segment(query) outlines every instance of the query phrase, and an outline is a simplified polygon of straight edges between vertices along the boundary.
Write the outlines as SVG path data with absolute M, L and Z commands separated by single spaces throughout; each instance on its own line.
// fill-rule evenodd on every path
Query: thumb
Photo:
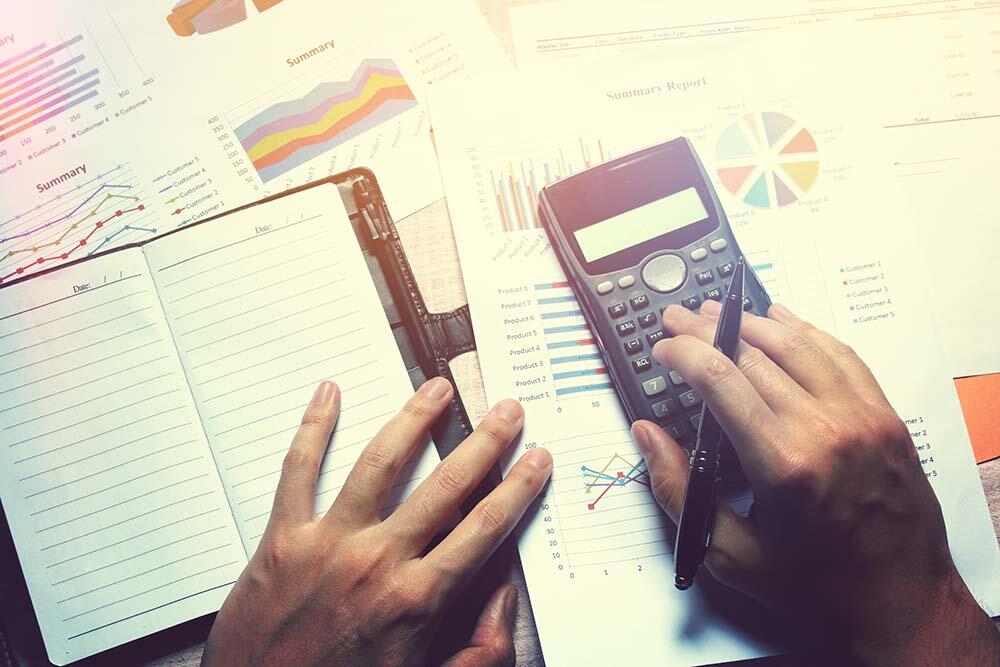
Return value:
M 480 616 L 469 646 L 458 653 L 445 663 L 443 667 L 495 667 L 514 666 L 516 657 L 513 640 L 513 630 L 517 612 L 518 590 L 512 585 L 506 585 L 497 590 L 490 599 Z
M 735 512 L 721 497 L 716 504 L 716 514 L 709 549 L 704 563 L 714 577 L 723 583 L 760 599 L 765 596 L 757 594 L 766 580 L 765 563 L 760 543 L 751 524 Z M 649 421 L 637 421 L 632 428 L 632 434 L 643 457 L 650 476 L 652 491 L 657 502 L 675 523 L 679 522 L 683 505 L 689 466 L 687 456 L 679 444 L 662 429 Z

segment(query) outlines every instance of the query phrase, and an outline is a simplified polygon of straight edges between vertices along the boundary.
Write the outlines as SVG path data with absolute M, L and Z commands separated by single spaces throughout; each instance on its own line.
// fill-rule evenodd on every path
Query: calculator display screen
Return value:
M 696 188 L 691 187 L 585 227 L 575 230 L 573 234 L 586 261 L 593 262 L 710 217 Z

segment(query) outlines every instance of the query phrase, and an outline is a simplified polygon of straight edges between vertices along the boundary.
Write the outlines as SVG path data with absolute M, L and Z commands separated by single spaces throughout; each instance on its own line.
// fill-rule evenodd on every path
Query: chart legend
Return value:
M 579 305 L 573 294 L 568 282 L 539 283 L 534 286 L 535 300 L 539 311 L 546 351 L 552 371 L 552 378 L 557 398 L 566 398 L 583 394 L 604 393 L 614 388 L 593 335 L 585 321 Z
M 752 208 L 775 208 L 794 204 L 808 194 L 817 180 L 820 169 L 818 147 L 812 134 L 791 117 L 776 111 L 744 114 L 721 132 L 716 145 L 716 172 L 723 188 Z
M 393 60 L 366 57 L 357 67 L 348 81 L 323 81 L 301 98 L 281 101 L 263 108 L 233 129 L 254 168 L 265 183 L 394 119 L 419 106 L 414 95 Z

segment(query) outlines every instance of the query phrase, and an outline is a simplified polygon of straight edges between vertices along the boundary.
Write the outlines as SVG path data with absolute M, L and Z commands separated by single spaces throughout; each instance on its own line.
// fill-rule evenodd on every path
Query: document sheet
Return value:
M 790 641 L 764 611 L 715 587 L 707 577 L 694 592 L 679 593 L 671 588 L 673 530 L 642 483 L 600 485 L 603 476 L 628 478 L 644 469 L 598 351 L 534 212 L 538 189 L 549 182 L 640 147 L 682 135 L 692 139 L 721 197 L 742 248 L 774 299 L 849 342 L 869 362 L 915 439 L 925 470 L 941 500 L 956 561 L 985 608 L 1000 609 L 1000 557 L 964 427 L 934 328 L 927 325 L 920 268 L 880 223 L 898 200 L 879 191 L 884 181 L 895 182 L 886 166 L 863 156 L 871 133 L 796 88 L 799 94 L 730 76 L 720 62 L 705 58 L 686 68 L 623 71 L 609 83 L 591 70 L 579 96 L 554 84 L 552 78 L 502 98 L 483 92 L 476 110 L 453 115 L 454 100 L 433 98 L 431 106 L 443 178 L 476 331 L 487 394 L 491 402 L 512 395 L 527 406 L 526 446 L 546 445 L 556 458 L 553 482 L 521 537 L 520 548 L 546 660 L 560 664 L 592 657 L 592 645 L 578 639 L 620 637 L 643 626 L 645 641 L 632 649 L 639 660 L 667 664 L 699 664 L 750 657 L 786 648 Z

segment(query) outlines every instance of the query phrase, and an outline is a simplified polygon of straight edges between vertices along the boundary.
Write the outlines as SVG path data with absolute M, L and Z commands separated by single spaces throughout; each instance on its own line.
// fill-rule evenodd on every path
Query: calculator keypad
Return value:
M 725 239 L 705 240 L 695 247 L 661 255 L 647 262 L 638 273 L 610 276 L 595 285 L 622 346 L 616 355 L 632 367 L 631 376 L 638 382 L 647 401 L 646 413 L 683 444 L 689 445 L 699 426 L 703 400 L 685 381 L 681 374 L 654 361 L 650 352 L 657 342 L 668 337 L 662 326 L 662 314 L 668 304 L 676 303 L 696 313 L 705 300 L 722 301 L 735 268 L 735 259 L 729 260 L 725 252 L 729 246 Z M 744 301 L 744 311 L 754 307 L 749 296 Z

